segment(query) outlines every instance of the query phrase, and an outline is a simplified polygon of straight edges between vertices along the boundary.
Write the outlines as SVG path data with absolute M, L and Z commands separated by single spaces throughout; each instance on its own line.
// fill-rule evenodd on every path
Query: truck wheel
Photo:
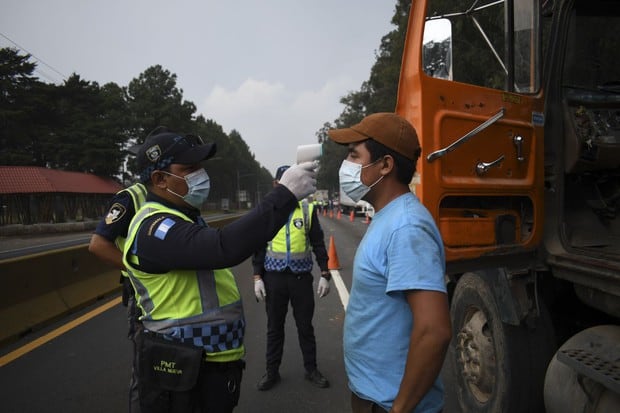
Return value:
M 483 277 L 475 273 L 467 273 L 461 277 L 456 287 L 451 304 L 451 314 L 453 325 L 453 339 L 450 350 L 453 354 L 452 369 L 456 384 L 456 397 L 462 412 L 476 412 L 497 413 L 544 412 L 543 391 L 544 375 L 547 363 L 554 351 L 553 329 L 546 310 L 542 311 L 538 326 L 534 329 L 506 324 L 501 321 L 500 314 L 492 288 Z

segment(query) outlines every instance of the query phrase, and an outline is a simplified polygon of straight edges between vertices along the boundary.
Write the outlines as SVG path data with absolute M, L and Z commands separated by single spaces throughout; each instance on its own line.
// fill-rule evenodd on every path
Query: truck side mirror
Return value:
M 452 80 L 452 29 L 450 20 L 443 18 L 439 19 L 430 19 L 425 22 L 423 42 L 423 70 L 429 76 L 448 80 Z

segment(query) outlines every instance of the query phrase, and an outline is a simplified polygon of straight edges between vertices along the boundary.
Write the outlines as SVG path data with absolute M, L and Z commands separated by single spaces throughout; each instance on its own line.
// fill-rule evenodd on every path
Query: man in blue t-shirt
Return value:
M 415 164 L 421 153 L 416 131 L 408 121 L 393 113 L 376 113 L 365 118 L 358 124 L 349 128 L 330 130 L 327 135 L 335 142 L 348 145 L 349 152 L 339 171 L 341 189 L 356 202 L 363 199 L 372 204 L 376 212 L 368 229 L 357 250 L 354 261 L 352 287 L 344 324 L 344 354 L 346 371 L 352 393 L 351 400 L 353 413 L 370 412 L 441 412 L 444 402 L 443 387 L 439 375 L 451 336 L 449 309 L 444 279 L 445 259 L 442 240 L 432 216 L 407 186 L 415 173 Z

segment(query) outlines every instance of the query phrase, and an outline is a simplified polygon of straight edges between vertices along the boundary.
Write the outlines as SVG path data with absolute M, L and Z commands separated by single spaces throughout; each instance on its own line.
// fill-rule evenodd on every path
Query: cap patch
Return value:
M 159 145 L 154 145 L 146 150 L 145 154 L 148 159 L 152 162 L 155 162 L 161 157 L 162 153 L 161 149 Z
M 170 218 L 166 218 L 161 222 L 155 230 L 154 235 L 157 238 L 164 240 L 166 236 L 168 231 L 175 225 L 175 221 L 174 220 Z
M 107 225 L 109 225 L 118 221 L 123 217 L 126 212 L 126 207 L 118 203 L 114 203 L 110 208 L 105 218 L 105 221 Z

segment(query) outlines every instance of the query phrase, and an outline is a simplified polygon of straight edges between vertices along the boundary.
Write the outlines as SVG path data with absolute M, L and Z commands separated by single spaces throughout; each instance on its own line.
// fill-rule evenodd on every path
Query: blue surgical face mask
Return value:
M 340 189 L 355 202 L 360 201 L 370 190 L 374 186 L 384 177 L 382 176 L 370 186 L 365 185 L 361 180 L 361 175 L 362 169 L 372 165 L 379 160 L 363 166 L 345 159 L 342 163 L 339 172 Z
M 205 169 L 203 168 L 186 175 L 184 178 L 165 171 L 161 171 L 167 174 L 186 181 L 188 187 L 188 191 L 186 195 L 182 196 L 167 188 L 167 191 L 183 199 L 187 203 L 195 208 L 200 209 L 207 199 L 210 191 L 210 179 Z

